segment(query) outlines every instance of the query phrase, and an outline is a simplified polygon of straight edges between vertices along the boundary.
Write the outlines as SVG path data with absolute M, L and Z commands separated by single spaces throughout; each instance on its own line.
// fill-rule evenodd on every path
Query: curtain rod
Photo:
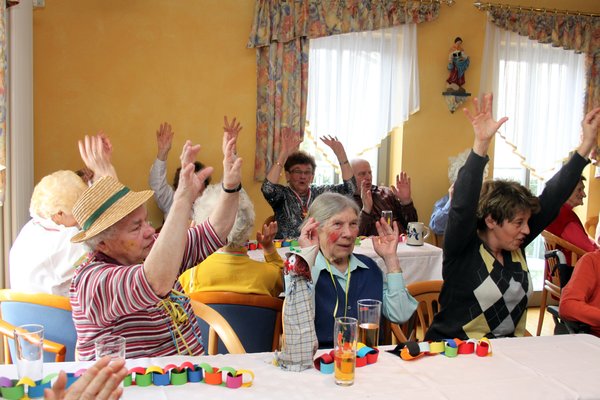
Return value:
M 570 15 L 585 16 L 596 17 L 600 16 L 600 14 L 596 13 L 583 12 L 579 11 L 562 10 L 545 8 L 539 8 L 527 6 L 511 5 L 507 4 L 474 2 L 473 5 L 482 12 L 493 7 L 504 8 L 511 10 L 527 11 L 539 13 L 549 13 Z

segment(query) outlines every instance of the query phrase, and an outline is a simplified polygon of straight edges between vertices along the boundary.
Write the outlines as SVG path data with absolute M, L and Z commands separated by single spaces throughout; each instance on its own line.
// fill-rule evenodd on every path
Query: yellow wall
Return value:
M 252 181 L 255 141 L 256 72 L 254 50 L 246 48 L 254 10 L 254 0 L 46 0 L 46 7 L 34 11 L 35 165 L 35 180 L 57 169 L 78 169 L 81 165 L 75 142 L 78 138 L 102 129 L 111 137 L 115 149 L 113 159 L 122 181 L 134 189 L 146 188 L 149 168 L 156 154 L 155 131 L 161 122 L 168 121 L 173 125 L 176 135 L 169 163 L 169 178 L 177 166 L 179 150 L 187 137 L 202 144 L 201 161 L 216 167 L 215 181 L 220 180 L 222 115 L 236 115 L 244 125 L 238 149 L 244 160 L 244 186 L 254 200 L 259 223 L 272 212 L 260 193 L 260 184 Z M 434 201 L 447 192 L 447 158 L 472 145 L 472 131 L 462 112 L 449 113 L 441 94 L 445 87 L 447 54 L 455 36 L 462 36 L 465 50 L 471 58 L 465 88 L 474 95 L 478 93 L 480 69 L 485 31 L 485 14 L 477 10 L 470 0 L 457 0 L 453 7 L 442 6 L 439 20 L 418 26 L 421 108 L 405 125 L 402 133 L 393 137 L 395 159 L 391 166 L 390 177 L 402 168 L 412 176 L 414 199 L 422 221 L 428 221 Z M 600 2 L 596 0 L 555 0 L 531 1 L 503 0 L 504 3 L 595 12 L 600 12 Z M 592 178 L 590 193 L 590 210 L 597 213 L 600 195 L 600 184 Z M 155 223 L 160 223 L 162 216 L 152 201 L 149 214 Z

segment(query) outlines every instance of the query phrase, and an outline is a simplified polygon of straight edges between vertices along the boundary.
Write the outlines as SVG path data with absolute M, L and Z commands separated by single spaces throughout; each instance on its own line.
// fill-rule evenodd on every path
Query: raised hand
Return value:
M 128 372 L 125 366 L 125 360 L 119 360 L 112 362 L 110 357 L 106 356 L 99 360 L 90 368 L 72 385 L 66 390 L 66 383 L 67 381 L 65 372 L 61 371 L 57 379 L 51 389 L 44 389 L 44 398 L 48 400 L 65 400 L 88 399 L 118 399 L 122 396 L 123 389 L 120 385 Z
M 171 148 L 174 135 L 174 131 L 169 123 L 166 122 L 161 124 L 159 128 L 156 132 L 157 144 L 157 158 L 162 161 L 166 161 Z
M 78 143 L 80 155 L 86 166 L 94 172 L 94 178 L 97 179 L 103 176 L 111 176 L 117 178 L 116 171 L 111 161 L 112 153 L 112 145 L 108 137 L 101 131 L 96 136 L 85 136 L 83 140 L 79 140 Z
M 386 222 L 384 218 L 380 218 L 380 220 L 376 222 L 376 227 L 378 234 L 378 236 L 372 238 L 373 247 L 375 251 L 384 261 L 387 268 L 387 272 L 401 272 L 400 266 L 397 254 L 397 249 L 399 234 L 398 226 L 396 221 L 393 221 L 393 228 Z
M 338 139 L 339 138 L 330 135 L 326 136 L 320 137 L 320 140 L 326 145 L 330 148 L 331 148 L 335 155 L 339 158 L 340 155 L 345 155 L 345 151 L 343 145 Z
M 225 155 L 227 144 L 232 138 L 237 140 L 239 133 L 243 128 L 240 123 L 237 121 L 235 116 L 231 122 L 231 124 L 228 120 L 227 116 L 224 116 L 224 125 L 223 127 L 224 131 L 222 147 L 223 152 Z M 235 148 L 234 147 L 234 151 L 237 152 Z
M 181 165 L 180 180 L 175 195 L 178 196 L 185 196 L 188 201 L 192 204 L 205 188 L 205 181 L 213 172 L 213 167 L 206 167 L 196 173 L 194 171 L 195 167 L 194 162 L 201 147 L 200 145 L 192 145 L 191 141 L 187 140 L 183 147 L 181 157 L 180 155 Z
M 590 156 L 592 151 L 597 147 L 597 143 L 598 129 L 600 125 L 600 107 L 597 107 L 586 114 L 582 122 L 582 135 L 581 144 L 577 150 L 580 155 L 584 157 Z
M 371 190 L 367 188 L 368 183 L 364 179 L 361 183 L 361 198 L 363 206 L 362 207 L 363 211 L 367 213 L 371 213 L 373 207 L 373 203 L 372 194 Z
M 320 224 L 311 217 L 302 227 L 298 241 L 300 247 L 309 247 L 314 245 L 319 246 L 318 235 L 317 229 Z
M 229 140 L 225 148 L 223 163 L 223 179 L 222 183 L 225 189 L 236 189 L 241 183 L 241 173 L 242 159 L 238 157 L 235 153 L 236 142 L 237 138 L 235 137 Z
M 411 180 L 407 173 L 403 172 L 396 176 L 396 186 L 392 185 L 390 188 L 392 192 L 395 196 L 400 201 L 402 205 L 407 205 L 412 201 L 411 192 Z
M 498 129 L 509 119 L 506 116 L 497 121 L 493 119 L 492 113 L 493 95 L 491 94 L 485 94 L 481 106 L 477 97 L 473 98 L 474 109 L 472 114 L 467 108 L 462 109 L 472 125 L 475 136 L 475 140 L 473 149 L 475 153 L 481 156 L 485 156 L 490 143 Z
M 278 230 L 277 222 L 272 220 L 268 225 L 264 224 L 262 228 L 262 232 L 257 232 L 256 236 L 257 240 L 261 245 L 263 249 L 269 252 L 274 248 L 273 240 Z
M 302 140 L 300 139 L 299 135 L 295 133 L 290 129 L 285 129 L 282 135 L 282 140 L 280 146 L 280 153 L 285 155 L 285 158 L 281 157 L 285 161 L 289 155 L 298 149 L 300 144 Z

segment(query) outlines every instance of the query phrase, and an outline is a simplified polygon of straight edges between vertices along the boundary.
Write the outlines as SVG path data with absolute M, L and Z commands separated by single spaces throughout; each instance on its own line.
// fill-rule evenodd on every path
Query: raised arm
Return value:
M 277 159 L 267 174 L 266 179 L 273 184 L 277 184 L 285 163 L 289 155 L 295 151 L 298 147 L 301 141 L 299 137 L 290 130 L 286 130 L 283 134 Z
M 94 172 L 93 182 L 103 176 L 111 176 L 117 179 L 117 173 L 111 161 L 112 153 L 112 145 L 108 137 L 101 130 L 96 136 L 85 136 L 83 140 L 79 140 L 78 144 L 81 157 L 87 167 Z
M 224 127 L 223 125 L 224 132 L 222 144 L 222 150 L 224 155 L 227 148 L 227 144 L 233 139 L 237 140 L 240 132 L 243 128 L 238 120 L 237 122 L 235 116 L 230 123 L 227 117 L 228 116 L 224 116 Z M 238 154 L 237 153 L 237 149 L 238 148 L 234 147 L 234 153 Z
M 326 145 L 332 149 L 338 160 L 342 174 L 342 179 L 345 181 L 350 180 L 353 176 L 353 171 L 346 154 L 343 144 L 335 137 L 329 136 L 325 136 L 320 138 Z
M 598 143 L 597 141 L 598 129 L 600 125 L 600 106 L 591 111 L 586 114 L 582 122 L 582 138 L 581 143 L 577 150 L 578 154 L 585 158 L 589 157 L 591 152 L 597 148 Z
M 257 240 L 261 245 L 263 249 L 263 253 L 266 255 L 275 253 L 276 251 L 273 241 L 278 229 L 277 222 L 273 221 L 268 224 L 264 224 L 262 228 L 262 232 L 257 232 L 256 236 Z
M 474 134 L 474 140 L 473 151 L 477 154 L 482 157 L 486 156 L 490 145 L 497 131 L 508 119 L 506 116 L 497 121 L 493 120 L 492 112 L 493 94 L 485 94 L 480 106 L 477 96 L 473 99 L 474 109 L 472 114 L 468 109 L 462 109 L 473 126 Z
M 181 170 L 178 188 L 175 192 L 172 206 L 163 226 L 162 230 L 144 263 L 145 274 L 152 288 L 157 295 L 164 296 L 171 290 L 173 283 L 178 276 L 187 242 L 187 230 L 189 226 L 189 218 L 193 203 L 204 188 L 204 181 L 213 171 L 213 167 L 207 167 L 194 174 L 194 161 L 201 145 L 194 145 L 188 140 L 184 145 L 181 157 Z M 237 209 L 237 205 L 232 209 Z
M 166 215 L 169 211 L 173 201 L 174 189 L 167 183 L 166 168 L 166 163 L 172 144 L 174 133 L 171 128 L 171 125 L 165 122 L 159 128 L 156 132 L 157 148 L 157 155 L 155 160 L 152 165 L 149 176 L 149 185 L 154 192 L 154 196 L 158 206 Z
M 406 172 L 402 172 L 398 175 L 396 175 L 396 185 L 392 185 L 390 188 L 392 192 L 399 201 L 404 206 L 412 203 L 411 188 L 411 179 Z
M 238 210 L 239 198 L 239 192 L 241 189 L 241 173 L 242 159 L 237 157 L 235 150 L 237 137 L 229 140 L 226 146 L 223 163 L 223 171 L 222 190 L 219 201 L 210 216 L 209 220 L 218 237 L 223 241 L 226 241 L 235 221 L 236 213 L 231 210 Z

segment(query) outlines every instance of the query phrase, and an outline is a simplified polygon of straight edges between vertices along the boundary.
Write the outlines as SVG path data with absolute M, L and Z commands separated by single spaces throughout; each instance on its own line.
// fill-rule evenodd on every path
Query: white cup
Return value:
M 409 222 L 407 226 L 407 239 L 406 244 L 414 246 L 422 246 L 424 243 L 424 239 L 428 237 L 430 233 L 429 229 L 424 223 L 420 222 Z
M 14 331 L 16 354 L 16 360 L 19 379 L 27 377 L 35 381 L 41 380 L 43 376 L 43 348 L 44 326 L 36 324 L 25 324 L 17 327 Z

